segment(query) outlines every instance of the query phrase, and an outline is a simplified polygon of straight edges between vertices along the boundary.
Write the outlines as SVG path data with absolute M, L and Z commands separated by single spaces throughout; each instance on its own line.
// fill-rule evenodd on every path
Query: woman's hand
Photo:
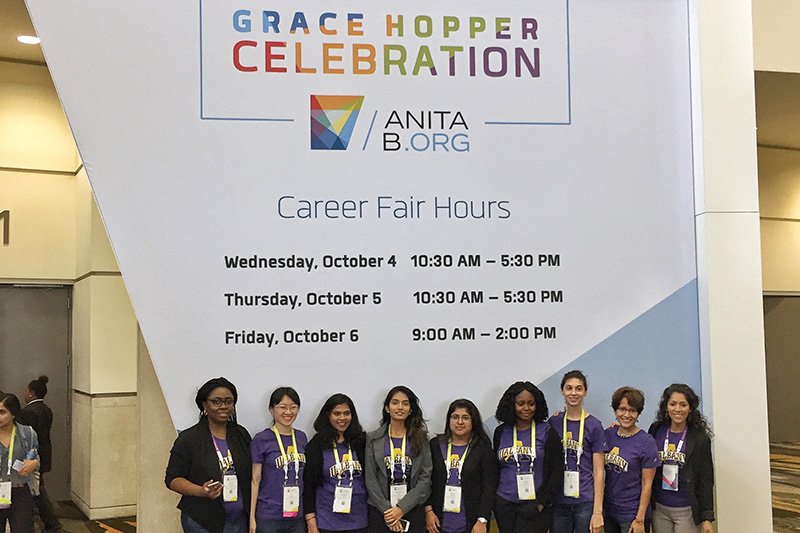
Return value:
M 405 513 L 398 506 L 394 506 L 384 512 L 385 523 L 390 527 L 399 521 Z M 393 529 L 393 531 L 398 531 L 400 530 Z
M 440 529 L 440 522 L 438 516 L 434 513 L 432 509 L 426 509 L 426 519 L 425 517 L 426 525 L 426 530 L 430 533 L 438 533 Z
M 212 479 L 207 481 L 201 486 L 199 486 L 200 490 L 197 496 L 200 497 L 205 497 L 212 500 L 219 498 L 222 492 L 223 486 L 221 482 Z
M 600 533 L 603 527 L 604 523 L 603 517 L 602 513 L 598 512 L 594 512 L 591 517 L 590 524 L 590 529 L 591 533 Z
M 706 520 L 702 522 L 702 533 L 713 533 L 713 528 L 711 522 Z
M 255 518 L 251 518 L 249 521 L 249 533 L 256 533 L 257 528 L 257 524 Z
M 628 532 L 629 533 L 644 533 L 645 529 L 644 528 L 644 521 L 642 520 L 634 520 L 631 524 L 630 528 Z
M 319 528 L 318 530 L 316 519 L 309 519 L 311 520 L 307 520 L 307 533 L 319 533 Z
M 19 475 L 23 477 L 27 477 L 36 470 L 39 466 L 39 461 L 35 459 L 30 459 L 25 461 L 24 460 L 22 467 L 18 471 Z
M 471 533 L 487 533 L 487 524 L 483 522 L 477 520 L 471 531 Z

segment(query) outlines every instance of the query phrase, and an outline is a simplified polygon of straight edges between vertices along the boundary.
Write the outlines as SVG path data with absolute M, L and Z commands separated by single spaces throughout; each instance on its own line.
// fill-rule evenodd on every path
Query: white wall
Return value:
M 755 65 L 755 70 L 785 72 L 800 72 L 800 30 L 800 2 L 793 0 L 752 0 L 753 8 L 753 38 Z

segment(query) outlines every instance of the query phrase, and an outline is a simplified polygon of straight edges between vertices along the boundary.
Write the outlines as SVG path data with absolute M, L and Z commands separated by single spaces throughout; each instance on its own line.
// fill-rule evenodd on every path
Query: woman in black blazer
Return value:
M 426 528 L 429 533 L 486 533 L 497 486 L 497 465 L 488 435 L 483 428 L 481 415 L 474 403 L 466 399 L 458 399 L 450 404 L 443 434 L 433 438 L 430 443 L 433 464 L 431 496 L 425 507 L 426 515 Z
M 698 409 L 700 398 L 687 384 L 672 384 L 664 390 L 655 421 L 648 431 L 654 437 L 659 448 L 659 465 L 656 472 L 653 490 L 653 512 L 652 525 L 654 533 L 677 533 L 687 531 L 711 533 L 715 518 L 713 504 L 713 487 L 714 479 L 711 449 L 711 432 L 705 419 Z

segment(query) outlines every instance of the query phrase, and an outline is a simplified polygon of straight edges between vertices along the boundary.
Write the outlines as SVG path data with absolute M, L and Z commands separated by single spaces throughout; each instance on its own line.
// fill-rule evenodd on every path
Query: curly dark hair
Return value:
M 341 393 L 337 393 L 328 398 L 319 413 L 313 424 L 314 429 L 323 441 L 329 443 L 338 439 L 338 431 L 330 424 L 330 415 L 335 407 L 342 404 L 346 404 L 350 410 L 352 417 L 350 424 L 343 434 L 346 443 L 350 443 L 357 437 L 362 434 L 363 430 L 359 422 L 358 416 L 354 405 L 350 397 Z
M 534 422 L 539 423 L 544 422 L 548 417 L 549 413 L 546 400 L 541 390 L 529 381 L 518 381 L 510 386 L 503 394 L 498 403 L 495 416 L 499 422 L 510 424 L 516 423 L 515 400 L 517 395 L 524 391 L 528 391 L 533 395 L 535 403 L 535 410 L 533 418 Z
M 391 417 L 387 409 L 390 404 L 392 398 L 396 393 L 400 392 L 404 394 L 408 397 L 411 408 L 411 412 L 405 420 L 405 426 L 407 434 L 412 446 L 412 452 L 415 456 L 419 454 L 423 447 L 428 445 L 427 439 L 428 429 L 419 402 L 419 398 L 407 387 L 402 385 L 398 385 L 389 390 L 383 404 L 381 423 L 387 425 L 390 423 Z
M 464 408 L 470 416 L 472 420 L 472 440 L 477 441 L 482 440 L 491 446 L 491 442 L 483 426 L 482 418 L 478 408 L 472 401 L 462 398 L 453 401 L 449 406 L 446 417 L 443 435 L 448 442 L 451 437 L 450 421 L 450 417 L 457 408 Z
M 690 412 L 687 418 L 687 426 L 692 429 L 704 433 L 710 438 L 713 434 L 706 419 L 698 409 L 700 401 L 699 397 L 689 385 L 676 383 L 669 386 L 664 390 L 660 400 L 658 411 L 656 415 L 655 423 L 659 425 L 670 424 L 670 419 L 667 410 L 668 403 L 672 394 L 679 393 L 684 395 L 690 407 Z

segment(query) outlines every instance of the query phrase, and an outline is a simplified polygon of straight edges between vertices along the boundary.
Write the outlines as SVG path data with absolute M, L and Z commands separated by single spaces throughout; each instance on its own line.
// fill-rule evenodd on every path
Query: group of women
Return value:
M 664 390 L 655 421 L 647 432 L 636 425 L 644 406 L 644 395 L 633 387 L 621 387 L 610 398 L 615 421 L 608 429 L 582 406 L 588 390 L 586 377 L 576 369 L 565 374 L 560 384 L 565 408 L 551 416 L 543 393 L 530 382 L 514 382 L 501 397 L 495 415 L 500 424 L 489 439 L 477 406 L 468 399 L 455 399 L 449 406 L 443 431 L 428 442 L 428 431 L 418 398 L 407 386 L 394 386 L 384 398 L 380 428 L 365 434 L 351 398 L 337 393 L 326 400 L 314 423 L 315 436 L 310 440 L 294 425 L 301 403 L 296 390 L 284 386 L 273 391 L 268 404 L 275 423 L 253 437 L 235 421 L 236 387 L 225 378 L 212 379 L 200 388 L 195 399 L 201 414 L 197 425 L 180 433 L 172 450 L 166 474 L 166 486 L 182 495 L 179 505 L 185 533 L 317 533 L 340 532 L 486 533 L 493 515 L 501 533 L 543 532 L 562 533 L 642 533 L 710 533 L 713 519 L 713 475 L 708 424 L 698 410 L 699 398 L 688 385 L 674 384 Z

